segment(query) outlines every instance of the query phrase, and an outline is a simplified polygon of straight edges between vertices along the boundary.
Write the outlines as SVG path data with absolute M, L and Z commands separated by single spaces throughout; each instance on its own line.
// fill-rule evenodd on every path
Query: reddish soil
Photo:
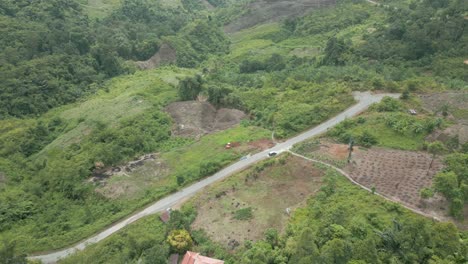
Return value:
M 176 60 L 176 50 L 172 48 L 169 44 L 165 43 L 163 44 L 162 44 L 158 51 L 149 59 L 145 61 L 137 61 L 136 64 L 140 69 L 151 69 L 156 68 L 164 64 L 174 63 Z
M 229 109 L 225 108 L 217 109 L 207 102 L 193 101 L 186 101 L 182 102 L 175 102 L 166 107 L 166 110 L 174 120 L 176 124 L 173 130 L 173 135 L 184 136 L 197 136 L 227 129 L 236 125 L 246 116 L 244 112 L 236 109 Z
M 259 140 L 253 141 L 248 143 L 248 145 L 253 147 L 261 151 L 267 149 L 272 148 L 275 144 L 272 140 L 266 139 L 261 139 Z
M 400 202 L 410 207 L 431 210 L 423 207 L 427 206 L 427 202 L 420 198 L 420 190 L 424 188 L 432 186 L 432 180 L 436 173 L 442 169 L 443 165 L 440 158 L 432 159 L 432 155 L 422 152 L 418 152 L 394 150 L 379 148 L 373 148 L 367 151 L 361 151 L 354 154 L 351 163 L 345 169 L 355 181 L 369 188 L 375 188 L 376 192 Z
M 338 144 L 323 144 L 321 145 L 320 146 L 320 152 L 322 152 L 325 154 L 329 155 L 338 159 L 343 160 L 347 159 L 349 154 L 349 147 L 348 145 Z M 357 153 L 359 150 L 357 146 L 353 146 L 353 153 Z

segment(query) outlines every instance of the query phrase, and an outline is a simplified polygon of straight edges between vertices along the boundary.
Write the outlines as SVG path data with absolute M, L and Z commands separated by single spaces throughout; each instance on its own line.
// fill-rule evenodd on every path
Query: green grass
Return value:
M 445 230 L 456 230 L 451 224 L 436 222 L 414 213 L 394 202 L 390 202 L 351 183 L 343 176 L 320 165 L 315 166 L 322 171 L 327 171 L 327 175 L 333 184 L 328 195 L 323 191 L 308 200 L 306 205 L 296 208 L 288 222 L 287 232 L 282 237 L 288 241 L 288 245 L 296 241 L 305 228 L 310 228 L 314 234 L 314 240 L 324 243 L 331 239 L 327 236 L 333 234 L 354 243 L 365 239 L 380 241 L 379 232 L 391 230 L 397 221 L 403 226 L 416 225 L 423 232 L 432 232 L 436 235 Z M 138 254 L 131 255 L 132 250 L 141 254 L 143 248 L 151 247 L 146 243 L 152 243 L 151 246 L 161 247 L 165 245 L 164 238 L 164 227 L 155 216 L 150 216 L 135 223 L 103 241 L 89 247 L 73 256 L 62 261 L 62 263 L 119 263 L 123 261 L 127 262 L 141 258 Z M 213 248 L 213 242 L 206 236 L 196 242 L 192 250 L 221 259 L 228 260 L 226 264 L 238 263 L 246 251 L 250 248 L 240 247 L 235 252 L 227 253 L 225 248 Z M 224 188 L 219 183 L 205 191 L 211 196 L 223 189 L 229 189 L 232 184 L 238 182 L 235 176 L 223 181 Z M 249 207 L 235 211 L 234 217 L 249 218 Z M 213 206 L 229 208 L 231 199 L 226 200 L 216 201 Z M 250 197 L 238 199 L 253 200 L 258 195 L 254 190 L 252 185 L 249 192 L 242 192 Z M 231 225 L 245 225 L 244 221 L 230 223 L 230 228 L 236 228 Z M 451 243 L 463 243 L 460 237 L 458 242 L 454 241 L 450 235 Z M 274 250 L 285 250 L 284 245 L 280 245 Z M 370 250 L 377 245 L 372 244 Z M 392 252 L 381 250 L 387 254 Z M 460 236 L 466 237 L 466 232 Z M 255 219 L 262 216 L 255 215 Z M 227 203 L 223 206 L 218 203 Z M 336 234 L 337 230 L 343 233 Z M 246 174 L 243 172 L 238 175 Z
M 120 5 L 121 1 L 119 0 L 81 0 L 82 8 L 86 10 L 90 18 L 102 18 L 107 16 L 108 15 Z
M 421 150 L 422 147 L 425 140 L 424 139 L 426 135 L 425 133 L 418 134 L 408 133 L 402 134 L 394 131 L 386 126 L 380 118 L 382 115 L 375 114 L 367 116 L 367 121 L 363 124 L 351 129 L 351 133 L 358 135 L 365 131 L 368 131 L 377 138 L 377 146 L 381 147 L 385 147 L 398 149 L 405 150 Z
M 256 127 L 251 127 L 238 126 L 233 128 L 213 134 L 204 136 L 198 141 L 186 140 L 183 145 L 166 151 L 162 151 L 160 157 L 153 161 L 147 161 L 144 165 L 125 175 L 114 176 L 110 178 L 108 182 L 104 188 L 110 187 L 115 188 L 119 186 L 128 186 L 129 188 L 126 193 L 117 197 L 122 201 L 144 201 L 141 206 L 171 192 L 181 188 L 177 183 L 177 177 L 183 176 L 184 180 L 183 187 L 202 177 L 209 176 L 200 174 L 200 168 L 210 162 L 215 164 L 221 168 L 247 154 L 250 150 L 246 147 L 249 141 L 267 138 L 271 135 L 270 131 Z M 224 147 L 227 142 L 238 142 L 242 145 L 237 148 L 227 150 Z M 157 175 L 154 172 L 161 169 L 161 165 L 163 168 L 161 174 Z
M 159 220 L 157 215 L 153 215 L 144 218 L 138 221 L 99 243 L 88 246 L 85 251 L 77 253 L 59 262 L 62 263 L 84 263 L 122 263 L 127 256 L 132 254 L 131 250 L 135 250 L 135 247 L 140 247 L 145 246 L 150 248 L 154 246 L 160 246 L 165 243 L 166 226 Z
M 121 120 L 130 118 L 143 113 L 156 106 L 161 108 L 169 103 L 177 100 L 177 92 L 174 86 L 177 82 L 177 78 L 192 74 L 194 70 L 170 68 L 164 68 L 152 70 L 135 72 L 136 74 L 119 77 L 109 80 L 97 94 L 80 102 L 57 108 L 44 115 L 44 119 L 49 119 L 57 117 L 67 121 L 68 125 L 65 132 L 58 137 L 45 148 L 41 151 L 40 155 L 52 149 L 65 147 L 73 143 L 78 143 L 95 129 L 97 123 L 112 127 L 116 126 Z
M 166 161 L 171 169 L 176 174 L 182 175 L 189 178 L 198 171 L 199 171 L 200 165 L 209 162 L 216 162 L 225 165 L 237 159 L 246 153 L 239 152 L 235 149 L 226 150 L 224 147 L 227 142 L 237 142 L 244 144 L 257 139 L 269 138 L 272 135 L 270 131 L 256 127 L 250 127 L 238 126 L 228 130 L 203 137 L 197 142 L 189 146 L 162 154 L 162 159 Z
M 233 218 L 237 220 L 248 220 L 253 218 L 252 209 L 251 207 L 246 207 L 248 208 L 243 208 L 238 210 L 234 212 L 234 214 Z

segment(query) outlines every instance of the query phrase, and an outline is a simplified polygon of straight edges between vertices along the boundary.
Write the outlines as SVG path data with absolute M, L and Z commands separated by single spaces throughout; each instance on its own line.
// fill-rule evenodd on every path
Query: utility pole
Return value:
M 350 163 L 353 149 L 354 145 L 354 140 L 351 136 L 348 149 L 349 150 L 349 154 L 348 157 L 347 162 Z

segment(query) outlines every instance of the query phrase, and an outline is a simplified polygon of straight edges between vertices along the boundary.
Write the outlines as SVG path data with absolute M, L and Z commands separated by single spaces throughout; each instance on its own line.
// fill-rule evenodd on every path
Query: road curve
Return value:
M 166 197 L 150 205 L 141 211 L 138 212 L 117 223 L 95 235 L 69 248 L 42 255 L 30 256 L 29 259 L 34 260 L 39 260 L 46 264 L 55 263 L 60 259 L 67 257 L 77 251 L 83 250 L 87 245 L 99 242 L 128 225 L 146 216 L 160 212 L 197 193 L 207 186 L 215 182 L 225 178 L 237 171 L 244 169 L 262 160 L 267 158 L 270 151 L 275 151 L 279 153 L 289 150 L 293 145 L 320 134 L 339 123 L 347 118 L 354 116 L 365 110 L 372 104 L 380 101 L 383 97 L 388 96 L 398 98 L 400 94 L 372 94 L 368 92 L 362 93 L 355 93 L 354 97 L 359 102 L 343 112 L 323 123 L 305 132 L 276 145 L 272 148 L 253 155 L 247 159 L 241 160 L 223 169 L 215 174 Z

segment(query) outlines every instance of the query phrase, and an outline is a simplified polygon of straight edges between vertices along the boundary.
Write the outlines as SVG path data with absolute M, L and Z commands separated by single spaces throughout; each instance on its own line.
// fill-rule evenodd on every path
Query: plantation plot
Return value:
M 442 169 L 443 165 L 440 158 L 434 158 L 428 153 L 385 149 L 381 148 L 374 148 L 367 151 L 362 151 L 358 152 L 353 156 L 352 161 L 345 169 L 355 181 L 369 188 L 375 188 L 375 191 L 381 194 L 410 207 L 425 210 L 433 210 L 430 208 L 423 208 L 425 203 L 420 196 L 420 190 L 431 186 L 434 175 Z

